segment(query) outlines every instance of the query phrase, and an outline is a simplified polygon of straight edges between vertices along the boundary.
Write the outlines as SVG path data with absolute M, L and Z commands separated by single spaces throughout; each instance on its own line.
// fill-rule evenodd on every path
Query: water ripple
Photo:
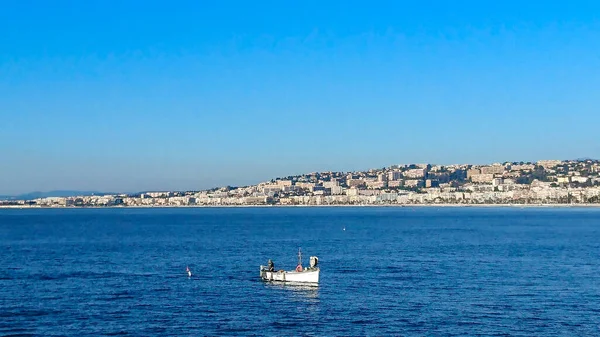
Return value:
M 591 336 L 600 334 L 600 264 L 600 212 L 592 210 L 555 211 L 476 209 L 344 208 L 254 209 L 54 210 L 0 211 L 0 336 L 58 335 L 63 336 L 139 335 L 182 336 L 227 335 L 368 336 L 425 335 L 454 336 L 475 335 L 498 336 Z M 296 262 L 295 252 L 300 245 L 307 256 L 319 255 L 322 274 L 319 288 L 260 282 L 257 267 L 271 257 L 279 268 L 292 269 Z M 184 267 L 192 269 L 193 276 L 188 279 Z

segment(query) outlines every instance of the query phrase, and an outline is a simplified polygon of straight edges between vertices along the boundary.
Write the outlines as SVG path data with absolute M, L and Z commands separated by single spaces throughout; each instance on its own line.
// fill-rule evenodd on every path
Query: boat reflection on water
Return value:
M 283 291 L 287 291 L 294 298 L 299 299 L 314 300 L 318 300 L 319 292 L 319 287 L 309 284 L 303 284 L 281 283 L 265 283 L 264 286 L 273 289 L 280 289 Z

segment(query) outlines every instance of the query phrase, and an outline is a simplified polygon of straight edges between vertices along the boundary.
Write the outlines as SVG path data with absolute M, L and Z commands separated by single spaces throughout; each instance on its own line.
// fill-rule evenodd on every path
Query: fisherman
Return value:
M 274 264 L 272 260 L 270 258 L 268 261 L 268 271 L 273 272 L 274 270 Z

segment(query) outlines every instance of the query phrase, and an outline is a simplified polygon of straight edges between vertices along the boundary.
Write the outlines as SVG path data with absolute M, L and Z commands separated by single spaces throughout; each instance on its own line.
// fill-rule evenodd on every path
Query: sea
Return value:
M 463 336 L 600 336 L 600 208 L 432 207 L 252 207 L 248 208 L 70 209 L 0 209 L 0 336 Z M 259 279 L 259 267 L 272 258 L 276 269 L 294 270 L 301 248 L 305 267 L 311 256 L 319 256 L 320 283 L 316 288 L 264 282 Z

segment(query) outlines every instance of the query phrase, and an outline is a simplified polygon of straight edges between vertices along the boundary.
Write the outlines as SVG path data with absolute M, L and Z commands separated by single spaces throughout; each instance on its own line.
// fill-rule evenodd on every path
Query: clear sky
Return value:
M 163 1 L 44 1 L 6 0 L 0 10 L 0 194 L 15 194 L 36 190 L 71 189 L 109 191 L 186 190 L 225 185 L 252 184 L 275 177 L 314 171 L 365 169 L 403 163 L 478 163 L 600 157 L 600 1 L 188 1 L 179 1 L 176 6 Z

